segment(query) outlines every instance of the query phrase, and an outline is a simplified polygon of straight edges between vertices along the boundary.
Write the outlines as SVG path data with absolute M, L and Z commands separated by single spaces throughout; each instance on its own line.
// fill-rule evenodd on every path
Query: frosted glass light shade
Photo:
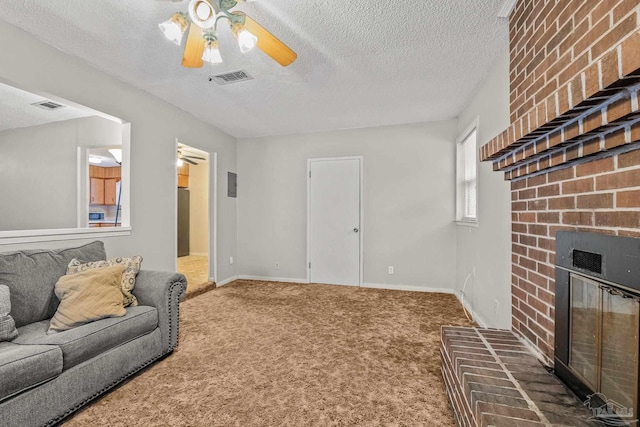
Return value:
M 167 39 L 177 45 L 180 45 L 185 31 L 188 25 L 187 21 L 184 15 L 180 13 L 176 13 L 168 20 L 160 24 L 159 23 L 159 27 Z
M 207 44 L 203 53 L 202 59 L 207 62 L 214 63 L 221 63 L 223 62 L 217 42 L 213 42 Z
M 245 29 L 239 31 L 237 35 L 238 44 L 242 53 L 246 53 L 255 47 L 257 43 L 257 37 Z

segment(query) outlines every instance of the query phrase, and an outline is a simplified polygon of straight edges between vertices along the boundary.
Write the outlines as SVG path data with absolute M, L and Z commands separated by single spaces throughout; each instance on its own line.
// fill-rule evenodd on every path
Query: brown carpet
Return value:
M 351 287 L 246 281 L 232 283 L 181 303 L 180 345 L 174 354 L 154 365 L 85 409 L 67 422 L 66 426 L 319 426 L 455 426 L 440 374 L 439 339 L 440 325 L 469 325 L 454 295 L 365 289 Z

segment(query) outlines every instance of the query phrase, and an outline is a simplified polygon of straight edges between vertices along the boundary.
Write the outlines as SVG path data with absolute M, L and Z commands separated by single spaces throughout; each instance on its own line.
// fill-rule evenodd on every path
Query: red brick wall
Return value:
M 483 147 L 480 153 L 481 160 L 495 160 L 533 139 L 543 130 L 568 121 L 578 113 L 594 105 L 594 100 L 615 92 L 620 86 L 620 80 L 625 80 L 627 86 L 640 82 L 640 0 L 520 0 L 510 18 L 510 63 L 511 126 Z M 581 132 L 573 132 L 569 129 L 570 140 L 580 136 Z M 560 135 L 549 135 L 556 140 Z
M 582 231 L 640 237 L 640 149 L 630 152 L 569 167 L 552 172 L 512 182 L 512 328 L 536 346 L 551 361 L 553 357 L 555 274 L 555 233 L 560 230 Z
M 524 116 L 537 105 L 548 100 L 550 110 L 558 110 L 558 116 L 569 110 L 568 92 L 558 90 L 568 84 L 577 76 L 612 50 L 612 48 L 638 29 L 637 8 L 640 3 L 638 0 L 561 0 L 555 1 L 533 0 L 519 1 L 510 18 L 510 65 L 511 123 Z M 597 78 L 588 78 L 586 91 L 592 94 L 599 90 Z M 557 106 L 550 96 L 558 91 Z
M 512 325 L 514 330 L 537 347 L 550 364 L 553 358 L 555 306 L 555 233 L 559 230 L 583 231 L 640 237 L 640 70 L 640 0 L 519 0 L 510 18 L 510 88 L 511 126 L 480 149 L 480 159 L 493 161 L 494 170 L 505 172 L 505 178 L 512 181 Z

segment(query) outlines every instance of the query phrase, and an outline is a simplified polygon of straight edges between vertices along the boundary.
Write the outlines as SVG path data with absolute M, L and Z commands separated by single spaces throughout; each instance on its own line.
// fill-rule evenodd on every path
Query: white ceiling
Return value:
M 49 98 L 44 97 L 4 84 L 0 83 L 0 131 L 17 128 L 21 128 L 91 116 L 95 115 L 95 112 L 69 105 L 52 110 L 47 110 L 31 104 L 52 100 Z M 56 99 L 54 102 L 65 105 Z
M 441 120 L 457 116 L 498 55 L 506 50 L 508 39 L 508 20 L 497 17 L 504 0 L 286 0 L 259 0 L 238 6 L 298 53 L 298 61 L 284 69 L 258 49 L 242 55 L 226 25 L 219 26 L 220 45 L 224 63 L 197 69 L 186 69 L 181 66 L 182 48 L 166 41 L 157 26 L 177 11 L 186 11 L 187 1 L 178 2 L 147 0 L 2 0 L 0 18 L 31 33 L 36 37 L 180 108 L 236 137 L 252 137 Z M 208 81 L 208 75 L 240 70 L 246 70 L 254 80 L 223 86 Z

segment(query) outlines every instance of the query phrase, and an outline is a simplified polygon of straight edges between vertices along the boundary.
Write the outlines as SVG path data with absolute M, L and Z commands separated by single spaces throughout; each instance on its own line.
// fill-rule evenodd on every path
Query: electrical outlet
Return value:
M 392 266 L 388 266 L 388 273 L 389 275 L 393 275 L 394 273 L 394 267 Z
M 279 270 L 280 266 L 279 263 L 276 262 L 274 266 L 276 270 Z
M 229 259 L 229 264 L 232 265 L 234 264 L 234 260 L 233 256 L 230 256 Z

